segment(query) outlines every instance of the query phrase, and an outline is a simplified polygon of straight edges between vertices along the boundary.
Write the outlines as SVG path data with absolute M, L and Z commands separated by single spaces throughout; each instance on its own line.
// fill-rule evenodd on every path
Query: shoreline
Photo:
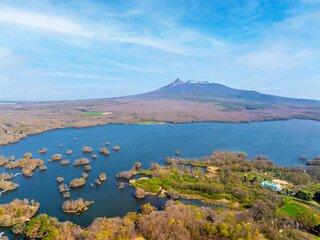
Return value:
M 66 129 L 70 128 L 73 129 L 77 129 L 102 126 L 111 125 L 144 125 L 148 126 L 153 125 L 161 125 L 172 124 L 176 125 L 181 124 L 204 123 L 228 123 L 233 124 L 240 123 L 244 123 L 248 124 L 253 123 L 270 122 L 275 121 L 280 121 L 301 120 L 306 120 L 320 122 L 320 120 L 318 119 L 306 118 L 280 118 L 278 119 L 268 119 L 262 120 L 240 121 L 194 121 L 176 122 L 168 121 L 166 122 L 162 121 L 158 123 L 157 122 L 158 121 L 151 121 L 149 122 L 154 122 L 156 123 L 150 123 L 144 124 L 145 121 L 135 122 L 136 123 L 124 122 L 111 123 L 113 122 L 102 124 L 99 123 L 95 124 L 91 124 L 92 122 L 87 123 L 89 124 L 84 124 L 80 126 L 58 126 L 51 129 L 47 129 L 42 131 L 37 131 L 33 132 L 23 135 L 20 136 L 22 137 L 15 136 L 18 138 L 13 140 L 8 140 L 7 142 L 0 144 L 0 149 L 4 146 L 20 142 L 20 140 L 24 139 L 30 136 L 36 135 L 51 131 L 62 129 Z

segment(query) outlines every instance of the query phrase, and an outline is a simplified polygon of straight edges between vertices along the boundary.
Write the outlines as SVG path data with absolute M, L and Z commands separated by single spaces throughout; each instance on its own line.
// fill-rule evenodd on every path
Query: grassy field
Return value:
M 98 115 L 103 113 L 105 112 L 82 112 L 83 114 L 94 115 Z
M 320 183 L 315 183 L 317 184 L 313 184 L 307 187 L 308 189 L 315 192 L 316 191 L 319 189 L 320 189 Z
M 149 125 L 156 124 L 165 124 L 166 122 L 152 121 L 142 121 L 135 123 L 138 124 Z
M 281 212 L 282 211 L 290 215 L 290 216 L 294 216 L 298 214 L 299 212 L 303 212 L 307 210 L 307 208 L 295 202 L 291 202 L 289 203 L 283 207 L 281 208 Z

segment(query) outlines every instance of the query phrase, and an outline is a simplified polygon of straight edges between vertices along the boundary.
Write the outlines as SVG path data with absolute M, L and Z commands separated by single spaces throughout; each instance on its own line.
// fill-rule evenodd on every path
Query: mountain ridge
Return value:
M 284 97 L 270 94 L 266 94 L 253 90 L 245 90 L 232 88 L 222 84 L 217 83 L 213 83 L 206 81 L 195 81 L 191 80 L 187 81 L 183 81 L 178 78 L 176 80 L 169 84 L 153 91 L 131 96 L 134 97 L 144 97 L 173 98 L 177 99 L 181 98 L 208 99 L 222 98 L 235 100 L 236 99 L 246 101 L 272 102 L 276 101 L 287 102 L 295 102 L 320 103 L 320 100 L 307 99 Z

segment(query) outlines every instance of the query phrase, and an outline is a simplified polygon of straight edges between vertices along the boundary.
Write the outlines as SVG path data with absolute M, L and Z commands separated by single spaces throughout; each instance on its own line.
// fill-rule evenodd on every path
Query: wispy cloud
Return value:
M 10 50 L 7 48 L 0 48 L 0 61 L 10 54 Z
M 237 1 L 233 1 L 233 6 L 234 6 L 229 13 L 229 17 L 234 21 L 242 23 L 248 22 L 260 17 L 262 15 L 263 11 L 262 11 L 264 7 L 262 5 L 259 0 L 249 0 L 244 3 L 245 4 L 241 4 Z
M 113 81 L 126 81 L 129 79 L 121 78 L 117 78 L 104 76 L 86 75 L 74 73 L 58 72 L 54 73 L 45 73 L 42 75 L 47 76 L 56 77 L 71 78 L 88 79 L 102 80 Z
M 112 60 L 104 60 L 105 62 L 113 65 L 118 67 L 130 70 L 141 72 L 156 73 L 160 73 L 160 71 L 156 69 L 151 69 L 153 68 L 147 67 L 141 68 L 137 67 L 127 64 L 126 64 Z
M 260 50 L 246 53 L 240 56 L 236 59 L 237 64 L 245 66 L 249 69 L 254 70 L 270 71 L 279 70 L 286 70 L 294 68 L 298 66 L 304 65 L 313 56 L 313 52 L 308 49 L 304 49 L 292 52 L 284 47 L 279 46 L 275 46 L 267 49 Z
M 92 38 L 96 41 L 109 42 L 114 42 L 126 44 L 140 45 L 156 49 L 175 54 L 184 55 L 202 55 L 198 48 L 193 46 L 190 42 L 207 42 L 211 48 L 222 47 L 222 42 L 189 29 L 182 29 L 178 31 L 173 35 L 168 35 L 160 38 L 156 36 L 148 36 L 151 34 L 146 34 L 144 30 L 134 29 L 130 30 L 118 21 L 114 21 L 106 26 L 101 26 L 101 24 L 91 20 L 88 23 L 87 19 L 82 19 L 82 21 L 87 22 L 87 26 L 65 16 L 33 11 L 29 11 L 6 7 L 0 7 L 0 22 L 15 24 L 26 27 L 25 30 L 30 31 L 37 29 L 64 34 L 74 35 L 88 38 Z M 141 12 L 137 10 L 133 10 L 122 14 L 109 14 L 109 16 L 132 16 Z
M 319 11 L 314 11 L 314 10 L 307 13 L 301 13 L 297 15 L 287 18 L 281 21 L 275 23 L 275 24 L 276 29 L 278 29 L 282 31 L 290 31 L 291 33 L 300 34 L 310 33 L 313 34 L 320 34 L 320 16 Z
M 46 15 L 41 13 L 35 12 L 25 11 L 17 9 L 9 8 L 5 8 L 1 7 L 0 10 L 0 21 L 11 23 L 28 26 L 35 28 L 38 28 L 50 31 L 72 34 L 78 35 L 86 37 L 92 37 L 94 34 L 84 30 L 81 25 L 73 22 L 63 17 L 50 15 Z
M 320 0 L 301 0 L 301 2 L 306 3 L 320 3 Z

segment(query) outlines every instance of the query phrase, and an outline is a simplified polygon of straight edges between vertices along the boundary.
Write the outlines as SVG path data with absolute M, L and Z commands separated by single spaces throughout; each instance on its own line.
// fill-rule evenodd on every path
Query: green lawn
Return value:
M 104 113 L 105 112 L 82 112 L 83 114 L 96 115 Z
M 306 211 L 308 209 L 303 206 L 295 202 L 291 202 L 289 203 L 282 208 L 281 207 L 281 211 L 282 211 L 290 215 L 291 216 L 295 216 L 297 213 Z

